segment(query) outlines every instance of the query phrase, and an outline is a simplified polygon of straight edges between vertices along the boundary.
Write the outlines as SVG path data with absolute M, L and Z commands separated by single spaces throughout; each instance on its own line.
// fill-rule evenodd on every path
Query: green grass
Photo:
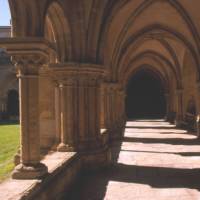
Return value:
M 18 151 L 19 145 L 19 125 L 17 124 L 0 124 L 0 182 L 7 178 L 10 174 L 14 167 L 13 158 L 17 151 Z

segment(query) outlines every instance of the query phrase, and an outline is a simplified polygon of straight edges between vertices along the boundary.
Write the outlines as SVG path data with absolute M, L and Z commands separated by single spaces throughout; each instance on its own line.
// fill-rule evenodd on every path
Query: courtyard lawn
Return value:
M 14 167 L 13 158 L 17 151 L 18 151 L 19 145 L 19 125 L 17 124 L 0 124 L 0 182 L 1 182 L 8 177 L 9 177 L 10 173 L 13 169 Z

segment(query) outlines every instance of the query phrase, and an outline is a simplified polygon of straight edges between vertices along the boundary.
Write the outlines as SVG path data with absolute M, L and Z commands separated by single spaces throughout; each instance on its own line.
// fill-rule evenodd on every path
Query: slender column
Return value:
M 61 64 L 49 66 L 52 70 L 52 76 L 60 85 L 61 110 L 60 117 L 61 121 L 60 125 L 61 129 L 61 142 L 57 149 L 60 151 L 71 151 L 88 152 L 91 150 L 100 148 L 102 144 L 102 140 L 100 132 L 100 83 L 105 71 L 103 68 L 99 68 L 99 66 L 93 65 L 92 66 L 85 64 L 81 65 L 81 67 L 77 64 L 65 64 L 67 65 Z
M 105 87 L 103 84 L 101 87 L 101 95 L 100 100 L 101 98 L 100 105 L 101 110 L 100 119 L 100 128 L 105 128 L 106 127 L 105 123 L 105 119 L 106 105 L 105 106 L 106 102 L 105 103 L 106 99 L 105 96 L 106 98 L 105 91 Z
M 40 152 L 39 119 L 39 88 L 38 71 L 41 64 L 41 57 L 38 55 L 32 55 L 34 56 L 20 57 L 17 58 L 18 62 L 17 62 L 16 66 L 18 70 L 19 86 L 20 104 L 20 129 L 21 137 L 20 154 L 21 152 L 20 159 L 20 163 L 15 169 L 12 175 L 13 178 L 20 179 L 30 179 L 37 178 L 43 176 L 47 173 L 47 168 L 44 164 L 40 163 Z
M 107 87 L 106 92 L 106 116 L 105 114 L 106 120 L 106 127 L 108 130 L 110 135 L 112 131 L 112 90 L 109 84 L 107 84 L 106 87 Z
M 121 116 L 119 116 L 122 127 L 124 127 L 126 121 L 125 110 L 125 98 L 126 96 L 124 91 L 122 90 L 120 90 L 119 93 L 120 97 L 119 98 L 120 107 L 119 105 L 120 111 L 119 110 L 120 115 Z
M 59 87 L 60 89 L 61 107 L 60 112 L 60 117 L 61 137 L 61 143 L 58 145 L 57 150 L 62 152 L 69 151 L 74 151 L 74 141 L 73 136 L 75 131 L 74 129 L 75 111 L 74 109 L 76 105 L 74 95 L 74 84 L 72 80 L 66 78 L 60 85 Z
M 105 108 L 105 125 L 107 129 L 110 129 L 110 101 L 109 103 L 110 99 L 110 87 L 109 89 L 108 84 L 105 84 L 105 106 L 104 104 Z
M 200 81 L 198 81 L 196 85 L 197 93 L 197 97 L 196 95 L 197 101 L 196 100 L 197 104 L 197 110 L 196 125 L 197 133 L 197 137 L 200 138 L 200 101 L 199 103 L 200 97 Z
M 66 110 L 65 106 L 66 107 L 65 103 L 66 99 L 65 93 L 66 87 L 61 84 L 59 85 L 60 93 L 60 102 L 61 106 L 60 113 L 60 126 L 61 136 L 60 134 L 61 138 L 60 139 L 61 143 L 58 145 L 57 150 L 63 152 L 68 151 L 67 139 L 66 126 Z
M 57 146 L 61 141 L 61 115 L 60 116 L 61 110 L 60 100 L 61 98 L 59 84 L 55 82 L 54 81 L 55 91 L 55 118 L 56 134 L 56 139 L 55 143 L 54 148 L 57 147 Z
M 100 137 L 100 100 L 99 102 L 100 96 L 100 83 L 98 79 L 98 75 L 94 74 L 80 74 L 79 77 L 79 89 L 78 87 L 79 93 L 79 109 L 78 113 L 80 120 L 79 133 L 80 137 L 79 138 L 78 147 L 79 151 L 87 151 L 100 148 L 101 144 Z
M 169 93 L 165 93 L 166 107 L 166 114 L 165 119 L 168 121 L 170 117 L 169 114 L 170 116 L 170 101 L 169 96 L 170 98 Z
M 200 100 L 199 102 L 200 98 L 200 81 L 198 81 L 196 85 L 197 95 L 197 102 L 196 100 L 197 104 L 197 111 L 200 115 Z
M 182 106 L 183 108 L 182 103 L 182 96 L 183 90 L 181 89 L 177 89 L 177 94 L 176 92 L 177 98 L 177 110 L 176 121 L 176 125 L 179 126 L 181 125 L 181 121 L 183 120 L 183 115 Z

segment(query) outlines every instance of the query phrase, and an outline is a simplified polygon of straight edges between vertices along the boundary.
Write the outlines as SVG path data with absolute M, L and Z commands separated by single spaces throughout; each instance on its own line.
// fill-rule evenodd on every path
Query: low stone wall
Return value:
M 44 178 L 40 180 L 18 180 L 10 179 L 0 185 L 0 199 L 3 200 L 58 200 L 62 199 L 62 196 L 68 192 L 77 179 L 80 173 L 81 169 L 81 159 L 77 153 L 63 153 L 57 152 L 49 155 L 45 158 L 43 162 L 48 166 L 48 170 L 49 174 Z
M 61 200 L 64 195 L 70 190 L 77 179 L 81 169 L 81 164 L 79 156 L 76 155 L 70 159 L 65 163 L 59 167 L 48 177 L 36 186 L 34 187 L 32 191 L 28 191 L 30 192 L 19 200 Z
M 107 129 L 101 131 L 102 137 L 102 144 L 101 148 L 94 151 L 81 153 L 71 152 L 53 152 L 48 154 L 42 161 L 48 168 L 48 175 L 40 180 L 18 180 L 10 179 L 0 185 L 0 200 L 62 200 L 65 195 L 73 188 L 73 184 L 78 180 L 79 176 L 82 171 L 86 172 L 101 169 L 107 167 L 111 164 L 111 153 L 110 149 L 108 145 L 108 138 Z

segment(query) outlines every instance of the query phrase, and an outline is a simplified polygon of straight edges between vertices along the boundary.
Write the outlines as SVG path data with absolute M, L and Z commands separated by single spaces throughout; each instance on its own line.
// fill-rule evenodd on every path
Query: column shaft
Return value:
M 20 72 L 19 77 L 19 84 L 20 106 L 20 129 L 21 137 L 20 154 L 21 152 L 20 159 L 20 163 L 15 169 L 12 175 L 13 178 L 20 179 L 30 179 L 40 177 L 47 173 L 47 168 L 44 164 L 40 163 L 40 146 L 39 123 L 39 85 L 38 74 L 29 74 L 27 75 Z

